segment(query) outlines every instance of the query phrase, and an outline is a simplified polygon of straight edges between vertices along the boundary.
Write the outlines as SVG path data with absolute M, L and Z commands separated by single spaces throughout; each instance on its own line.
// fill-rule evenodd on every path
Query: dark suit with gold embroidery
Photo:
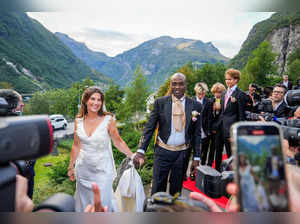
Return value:
M 184 162 L 187 158 L 187 153 L 188 149 L 180 151 L 171 151 L 156 145 L 155 147 L 154 162 L 153 173 L 152 194 L 161 191 L 166 191 L 169 172 L 170 172 L 170 194 L 173 195 L 179 191 L 181 194 L 184 170 Z M 151 112 L 149 120 L 146 125 L 140 142 L 139 149 L 146 151 L 153 134 L 158 124 L 158 136 L 166 145 L 171 134 L 172 120 L 172 100 L 171 96 L 164 96 L 166 97 L 161 97 L 155 100 L 153 109 Z M 201 112 L 201 105 L 197 102 L 185 96 L 185 112 L 186 118 L 185 131 L 185 144 L 189 145 L 192 147 L 195 157 L 200 157 L 201 131 L 201 118 L 199 115 L 196 121 L 192 121 L 192 111 L 196 111 Z

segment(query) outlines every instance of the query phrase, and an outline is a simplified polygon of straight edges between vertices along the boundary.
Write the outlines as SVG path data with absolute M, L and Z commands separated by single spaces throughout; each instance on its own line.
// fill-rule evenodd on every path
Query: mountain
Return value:
M 111 60 L 111 57 L 107 56 L 105 53 L 92 51 L 83 43 L 78 42 L 74 40 L 67 35 L 56 31 L 55 36 L 57 37 L 67 46 L 71 49 L 74 54 L 88 65 L 93 68 L 99 71 L 102 66 L 106 63 Z
M 75 56 L 70 49 L 63 44 L 57 37 L 46 29 L 37 21 L 27 16 L 27 14 L 20 12 L 0 12 L 0 82 L 7 82 L 17 90 L 23 93 L 31 93 L 35 91 L 51 88 L 59 88 L 71 86 L 72 82 L 81 80 L 88 77 L 96 81 L 100 85 L 110 82 L 108 78 L 92 69 L 82 61 Z
M 243 152 L 247 154 L 256 153 L 254 154 L 261 155 L 264 151 L 268 151 L 268 153 L 270 153 L 271 148 L 280 146 L 280 142 L 278 136 L 267 136 L 269 137 L 263 136 L 241 136 L 239 140 L 238 145 L 240 152 Z M 256 142 L 257 139 L 260 139 L 260 141 Z
M 278 74 L 283 74 L 284 71 L 286 71 L 286 65 L 287 59 L 290 53 L 300 46 L 300 12 L 287 12 L 285 13 L 276 13 L 272 14 L 270 18 L 255 24 L 249 33 L 247 38 L 244 42 L 238 54 L 233 58 L 229 62 L 229 66 L 235 68 L 242 69 L 246 64 L 249 56 L 251 55 L 252 51 L 258 47 L 260 43 L 266 40 L 271 44 L 273 52 L 274 52 L 278 55 L 275 60 L 275 64 L 279 66 Z
M 112 58 L 104 57 L 102 52 L 97 66 L 93 65 L 95 61 L 92 56 L 96 53 L 90 50 L 88 52 L 86 46 L 73 40 L 66 41 L 66 36 L 61 34 L 56 34 L 78 57 L 97 70 L 110 77 L 122 86 L 126 86 L 131 82 L 133 73 L 137 64 L 140 65 L 147 78 L 147 82 L 152 89 L 156 89 L 174 72 L 180 67 L 188 62 L 191 62 L 195 65 L 200 66 L 208 62 L 213 63 L 219 62 L 226 63 L 229 59 L 222 55 L 216 47 L 211 42 L 205 43 L 199 40 L 179 38 L 173 38 L 168 36 L 164 36 L 145 42 L 136 47 Z

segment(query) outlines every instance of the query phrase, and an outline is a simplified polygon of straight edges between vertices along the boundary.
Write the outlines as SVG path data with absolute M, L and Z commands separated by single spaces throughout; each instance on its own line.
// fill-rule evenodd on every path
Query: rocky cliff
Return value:
M 278 73 L 282 75 L 283 75 L 284 71 L 285 73 L 287 69 L 287 59 L 288 57 L 295 49 L 300 47 L 300 25 L 290 25 L 285 27 L 273 30 L 267 37 L 266 40 L 269 41 L 272 47 L 273 52 L 277 54 L 277 56 L 275 60 L 275 64 L 279 66 Z
M 287 68 L 286 64 L 288 56 L 297 48 L 300 47 L 299 43 L 300 39 L 300 12 L 282 12 L 278 13 L 275 13 L 268 19 L 255 24 L 249 33 L 247 38 L 243 44 L 239 52 L 235 57 L 231 59 L 228 66 L 233 67 L 239 69 L 243 69 L 252 53 L 264 40 L 268 41 L 272 46 L 274 53 L 278 54 L 275 64 L 279 66 L 278 74 L 282 74 Z

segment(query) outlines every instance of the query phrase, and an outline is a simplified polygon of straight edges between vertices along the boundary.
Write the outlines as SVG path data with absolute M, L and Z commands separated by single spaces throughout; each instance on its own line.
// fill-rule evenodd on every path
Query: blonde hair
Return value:
M 207 92 L 208 91 L 208 87 L 206 83 L 202 82 L 199 82 L 195 84 L 194 90 L 196 93 L 203 92 Z
M 81 100 L 81 105 L 80 110 L 76 117 L 77 118 L 82 118 L 88 113 L 87 106 L 87 102 L 91 96 L 95 93 L 99 93 L 101 97 L 102 103 L 100 110 L 99 109 L 98 114 L 99 116 L 106 115 L 112 115 L 112 113 L 104 111 L 103 106 L 104 108 L 104 95 L 100 87 L 94 86 L 88 88 L 83 92 Z
M 218 82 L 216 83 L 212 86 L 211 91 L 213 94 L 217 92 L 223 92 L 227 89 L 225 87 L 222 83 Z
M 225 77 L 227 73 L 230 77 L 231 77 L 238 80 L 239 82 L 240 78 L 240 74 L 241 75 L 240 71 L 236 69 L 230 68 L 231 69 L 227 69 L 225 73 Z

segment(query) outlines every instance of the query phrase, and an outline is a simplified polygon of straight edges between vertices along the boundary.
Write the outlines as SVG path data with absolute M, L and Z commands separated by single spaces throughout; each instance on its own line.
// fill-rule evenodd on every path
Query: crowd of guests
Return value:
M 220 171 L 224 148 L 228 158 L 232 155 L 230 144 L 230 128 L 233 123 L 246 120 L 246 111 L 253 113 L 263 113 L 259 107 L 263 99 L 270 100 L 272 113 L 278 118 L 295 116 L 299 118 L 300 112 L 299 106 L 295 113 L 284 101 L 284 96 L 289 89 L 296 89 L 300 87 L 300 78 L 294 88 L 288 80 L 287 76 L 283 76 L 283 82 L 272 87 L 265 88 L 264 94 L 258 94 L 256 84 L 249 84 L 249 91 L 245 92 L 238 88 L 241 74 L 239 70 L 229 68 L 225 73 L 225 85 L 218 82 L 212 85 L 211 89 L 203 82 L 199 82 L 194 86 L 195 96 L 191 98 L 186 95 L 187 84 L 185 75 L 181 73 L 175 73 L 171 78 L 169 95 L 156 99 L 148 121 L 144 129 L 137 151 L 134 155 L 120 136 L 112 114 L 104 110 L 104 95 L 101 89 L 97 87 L 90 87 L 83 93 L 80 112 L 75 121 L 74 140 L 68 172 L 69 179 L 73 181 L 76 179 L 76 211 L 115 211 L 111 203 L 112 197 L 112 181 L 116 174 L 111 142 L 111 140 L 118 150 L 133 160 L 133 164 L 138 168 L 142 166 L 146 159 L 145 153 L 156 129 L 157 133 L 154 156 L 152 187 L 151 194 L 167 190 L 168 183 L 171 196 L 181 192 L 191 155 L 192 157 L 191 173 L 195 174 L 196 167 L 200 165 L 212 166 L 215 160 L 215 169 Z M 202 201 L 208 205 L 211 210 L 219 211 L 215 204 L 199 194 L 192 193 L 191 198 Z M 229 193 L 236 196 L 238 190 L 236 186 L 229 185 Z M 95 191 L 98 199 L 107 207 L 95 205 Z M 33 181 L 29 186 L 28 196 L 32 197 Z M 103 194 L 99 195 L 99 186 Z M 207 97 L 210 90 L 212 97 Z M 234 206 L 231 210 L 238 210 Z M 29 167 L 35 165 L 29 163 Z
M 247 120 L 246 111 L 259 114 L 264 113 L 272 113 L 273 116 L 277 118 L 287 118 L 292 117 L 297 113 L 295 109 L 288 106 L 284 100 L 284 97 L 288 90 L 296 89 L 300 88 L 300 77 L 297 81 L 297 84 L 293 86 L 293 84 L 288 80 L 288 76 L 284 74 L 282 83 L 279 83 L 272 87 L 270 86 L 262 88 L 252 82 L 249 86 L 249 90 L 245 92 L 241 91 L 237 86 L 240 79 L 240 71 L 233 69 L 228 69 L 225 74 L 225 80 L 226 86 L 218 82 L 212 85 L 210 92 L 214 95 L 210 98 L 206 97 L 209 91 L 207 84 L 199 81 L 194 87 L 195 95 L 193 99 L 202 104 L 202 110 L 201 114 L 202 118 L 201 153 L 201 165 L 205 165 L 212 166 L 214 160 L 216 163 L 216 170 L 220 171 L 223 154 L 224 145 L 228 159 L 231 156 L 230 141 L 229 142 L 230 135 L 229 131 L 232 124 L 239 121 L 243 121 Z M 270 108 L 265 109 L 260 103 L 267 99 L 270 103 Z

